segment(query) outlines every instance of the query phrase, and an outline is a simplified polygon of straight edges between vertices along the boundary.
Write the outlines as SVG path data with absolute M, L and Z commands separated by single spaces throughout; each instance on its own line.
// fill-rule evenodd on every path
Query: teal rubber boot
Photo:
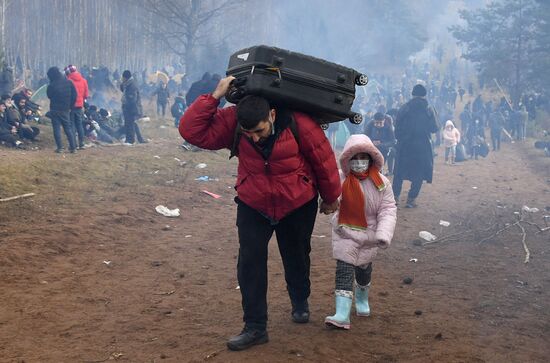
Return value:
M 334 327 L 349 330 L 350 328 L 350 314 L 352 305 L 353 297 L 353 292 L 344 290 L 335 290 L 336 315 L 325 317 L 325 324 L 329 327 Z
M 355 307 L 357 316 L 370 316 L 370 309 L 368 299 L 368 295 L 370 284 L 363 286 L 356 284 L 355 289 Z

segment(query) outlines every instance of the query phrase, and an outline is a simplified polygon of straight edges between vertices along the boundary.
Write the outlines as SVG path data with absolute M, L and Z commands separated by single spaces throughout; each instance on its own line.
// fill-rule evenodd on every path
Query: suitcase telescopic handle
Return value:
M 278 76 L 278 80 L 277 78 L 273 83 L 280 84 L 282 80 L 282 75 L 280 69 L 281 68 L 275 67 L 266 66 L 268 67 L 263 66 L 265 67 L 259 67 L 259 68 L 277 72 Z M 257 67 L 255 65 L 251 67 L 251 73 L 249 74 L 253 75 Z
M 258 67 L 259 68 L 277 72 L 278 78 L 274 79 L 271 85 L 275 87 L 279 87 L 282 81 L 282 75 L 280 69 L 281 68 L 269 66 L 260 66 L 262 67 Z M 257 67 L 258 66 L 254 65 L 251 69 L 250 75 L 253 75 Z

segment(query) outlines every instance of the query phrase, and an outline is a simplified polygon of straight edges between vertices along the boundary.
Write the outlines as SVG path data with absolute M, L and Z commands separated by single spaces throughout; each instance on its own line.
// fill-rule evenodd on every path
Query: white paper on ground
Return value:
M 179 208 L 178 208 L 171 210 L 168 208 L 162 205 L 159 205 L 155 207 L 155 209 L 158 213 L 163 215 L 167 217 L 176 217 L 180 216 L 180 212 Z

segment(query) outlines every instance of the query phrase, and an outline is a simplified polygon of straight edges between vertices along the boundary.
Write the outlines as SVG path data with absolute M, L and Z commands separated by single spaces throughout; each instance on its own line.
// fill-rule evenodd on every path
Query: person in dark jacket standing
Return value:
M 236 107 L 218 108 L 220 100 L 226 93 L 234 77 L 230 76 L 221 80 L 212 94 L 202 95 L 187 109 L 179 125 L 179 131 L 184 139 L 202 148 L 214 150 L 226 148 L 239 157 L 238 174 L 235 188 L 237 192 L 237 224 L 239 240 L 239 254 L 237 266 L 237 275 L 241 293 L 245 327 L 240 334 L 229 339 L 227 345 L 230 350 L 242 350 L 268 341 L 267 326 L 267 272 L 268 242 L 275 231 L 284 267 L 286 283 L 292 306 L 291 317 L 296 324 L 309 322 L 310 266 L 311 237 L 318 208 L 318 193 L 322 199 L 320 211 L 326 214 L 336 211 L 341 188 L 339 175 L 334 154 L 320 126 L 308 115 L 281 108 L 272 108 L 266 99 L 258 96 L 245 96 Z
M 425 86 L 418 84 L 413 88 L 412 94 L 413 98 L 400 108 L 396 117 L 395 126 L 395 134 L 397 141 L 397 148 L 396 163 L 394 172 L 393 187 L 396 201 L 398 202 L 404 179 L 412 182 L 408 195 L 406 207 L 413 208 L 417 206 L 415 200 L 419 194 L 423 181 L 431 183 L 433 175 L 433 151 L 431 143 L 431 134 L 437 132 L 440 128 L 435 110 L 429 105 L 425 97 L 427 93 Z
M 122 75 L 122 82 L 119 89 L 123 92 L 122 101 L 122 112 L 123 112 L 126 140 L 125 145 L 133 145 L 137 135 L 138 142 L 143 143 L 147 142 L 142 136 L 139 127 L 136 122 L 137 119 L 142 116 L 142 109 L 140 93 L 136 83 L 130 71 L 129 70 L 125 70 Z
M 505 121 L 503 116 L 501 112 L 497 109 L 490 114 L 489 118 L 489 122 L 490 132 L 492 144 L 492 151 L 496 151 L 500 150 L 501 140 L 502 131 L 504 126 Z
M 367 124 L 366 129 L 366 134 L 371 140 L 376 147 L 382 154 L 384 158 L 385 162 L 391 149 L 395 144 L 395 139 L 394 132 L 393 128 L 391 124 L 386 124 L 386 116 L 381 112 L 377 112 L 374 116 L 373 120 Z M 393 172 L 392 168 L 388 165 L 388 173 Z
M 169 97 L 170 99 L 170 94 L 166 84 L 164 82 L 160 82 L 159 87 L 155 91 L 153 95 L 157 95 L 157 115 L 160 116 L 162 112 L 162 115 L 164 118 L 166 111 L 166 107 L 168 103 Z
M 193 83 L 187 92 L 186 96 L 186 105 L 190 105 L 194 102 L 196 98 L 203 94 L 210 93 L 214 90 L 214 88 L 210 89 L 212 87 L 211 82 L 212 77 L 209 72 L 205 72 L 200 80 Z
M 69 150 L 72 154 L 76 152 L 76 144 L 74 132 L 70 119 L 70 111 L 77 99 L 77 92 L 72 82 L 65 78 L 57 67 L 52 67 L 46 72 L 50 82 L 47 89 L 47 95 L 50 100 L 50 110 L 47 115 L 51 119 L 55 141 L 57 147 L 56 152 L 59 153 L 63 152 L 63 143 L 61 137 L 61 125 L 69 141 Z

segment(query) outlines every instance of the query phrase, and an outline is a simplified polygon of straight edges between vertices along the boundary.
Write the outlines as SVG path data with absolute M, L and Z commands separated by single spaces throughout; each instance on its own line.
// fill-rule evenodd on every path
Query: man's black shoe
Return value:
M 309 311 L 296 311 L 292 313 L 292 321 L 299 324 L 308 323 L 310 314 Z
M 292 302 L 292 311 L 291 315 L 292 319 L 293 322 L 302 324 L 304 323 L 308 323 L 310 314 L 307 299 L 305 302 L 301 303 L 296 303 Z
M 268 342 L 268 335 L 266 330 L 261 330 L 245 328 L 239 335 L 230 338 L 227 343 L 227 347 L 231 350 L 238 351 L 246 349 L 254 345 L 263 344 Z

